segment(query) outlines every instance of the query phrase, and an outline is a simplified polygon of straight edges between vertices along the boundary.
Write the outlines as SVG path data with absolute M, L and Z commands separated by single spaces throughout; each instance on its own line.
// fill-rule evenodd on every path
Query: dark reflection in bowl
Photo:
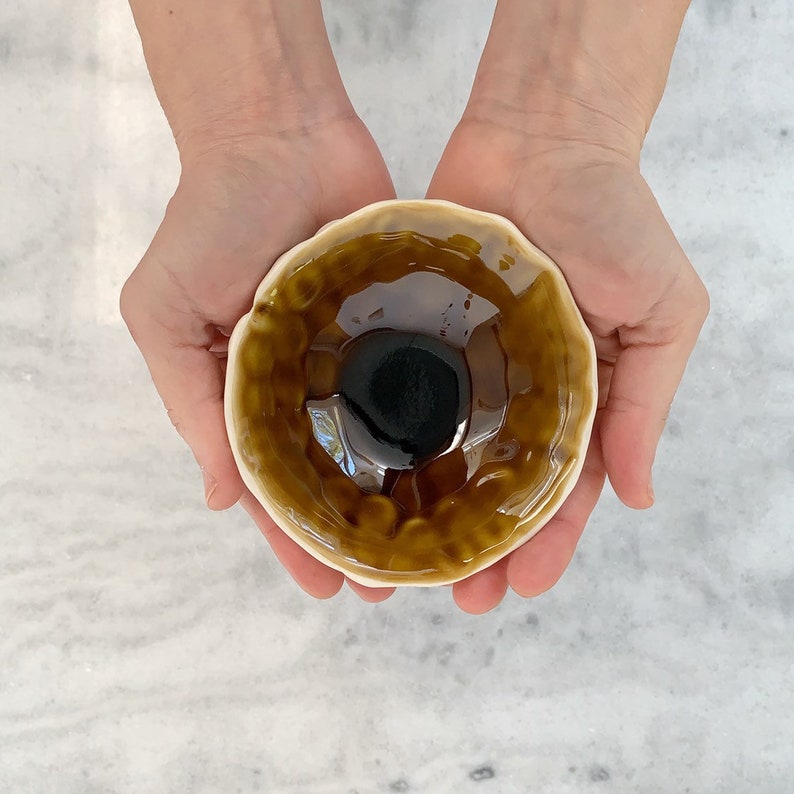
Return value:
M 362 581 L 389 584 L 430 584 L 458 580 L 504 555 L 544 521 L 578 474 L 592 419 L 595 398 L 592 344 L 559 273 L 527 252 L 526 245 L 480 223 L 477 240 L 464 234 L 443 235 L 442 229 L 461 217 L 423 214 L 417 227 L 361 234 L 294 261 L 286 271 L 265 282 L 248 320 L 236 330 L 234 373 L 227 384 L 237 456 L 275 519 L 312 553 Z

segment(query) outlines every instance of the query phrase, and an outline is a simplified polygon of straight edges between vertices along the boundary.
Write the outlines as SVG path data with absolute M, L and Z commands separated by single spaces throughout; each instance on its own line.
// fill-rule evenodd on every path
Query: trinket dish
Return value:
M 538 532 L 557 510 L 580 477 L 597 403 L 596 359 L 592 339 L 559 268 L 506 219 L 439 200 L 393 201 L 371 205 L 332 223 L 279 258 L 259 286 L 250 312 L 239 321 L 230 339 L 225 391 L 225 416 L 231 447 L 245 484 L 283 530 L 313 556 L 357 582 L 370 586 L 433 585 L 455 582 L 495 563 Z

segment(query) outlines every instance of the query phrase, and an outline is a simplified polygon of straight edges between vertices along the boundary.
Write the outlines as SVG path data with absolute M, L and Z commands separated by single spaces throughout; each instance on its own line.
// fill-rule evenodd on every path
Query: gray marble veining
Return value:
M 117 312 L 117 292 L 152 236 L 178 174 L 175 150 L 150 85 L 129 12 L 124 5 L 13 0 L 0 6 L 0 462 L 0 793 L 250 792 L 325 794 L 608 791 L 650 794 L 788 794 L 794 777 L 794 438 L 794 186 L 794 8 L 788 0 L 748 3 L 696 0 L 686 23 L 666 94 L 646 147 L 643 170 L 712 294 L 712 313 L 674 407 L 656 468 L 657 507 L 634 514 L 605 494 L 568 573 L 552 592 L 532 602 L 509 596 L 496 612 L 476 620 L 457 612 L 446 589 L 407 591 L 374 608 L 345 591 L 329 602 L 313 602 L 292 584 L 241 510 L 215 516 L 205 510 L 193 458 L 174 434 Z M 420 196 L 467 95 L 494 3 L 424 2 L 325 3 L 329 28 L 351 96 L 383 149 L 402 196 Z

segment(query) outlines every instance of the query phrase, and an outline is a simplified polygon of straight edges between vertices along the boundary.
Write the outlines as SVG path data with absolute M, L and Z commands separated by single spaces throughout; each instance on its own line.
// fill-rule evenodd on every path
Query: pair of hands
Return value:
M 608 475 L 619 498 L 631 508 L 646 508 L 652 504 L 651 467 L 671 402 L 708 310 L 708 296 L 638 170 L 639 152 L 609 145 L 595 135 L 542 123 L 519 109 L 510 112 L 473 99 L 447 146 L 426 194 L 508 217 L 560 266 L 595 340 L 599 373 L 599 410 L 585 466 L 579 482 L 559 512 L 540 533 L 501 562 L 453 586 L 454 599 L 462 610 L 480 614 L 498 605 L 509 587 L 522 596 L 534 596 L 550 588 L 564 572 Z M 319 563 L 284 534 L 243 486 L 229 447 L 222 415 L 227 339 L 238 319 L 248 310 L 257 285 L 278 256 L 328 222 L 369 203 L 394 197 L 394 188 L 381 154 L 361 120 L 349 109 L 314 123 L 192 141 L 182 149 L 182 177 L 153 242 L 122 291 L 122 314 L 144 356 L 173 423 L 193 451 L 203 474 L 208 507 L 221 511 L 240 501 L 259 527 L 286 569 L 306 592 L 321 599 L 334 595 L 344 585 L 344 575 Z M 382 601 L 394 591 L 349 584 L 365 601 Z

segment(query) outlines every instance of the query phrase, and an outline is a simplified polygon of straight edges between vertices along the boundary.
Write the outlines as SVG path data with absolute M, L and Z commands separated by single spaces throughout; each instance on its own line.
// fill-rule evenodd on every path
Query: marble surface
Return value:
M 551 593 L 529 602 L 512 595 L 491 615 L 473 619 L 454 609 L 448 589 L 405 591 L 373 608 L 346 591 L 330 602 L 314 602 L 293 585 L 242 511 L 206 512 L 193 459 L 174 434 L 116 310 L 119 287 L 148 244 L 178 174 L 174 147 L 151 89 L 129 12 L 123 3 L 6 0 L 0 6 L 0 486 L 0 792 L 73 794 L 108 792 L 265 792 L 297 794 L 584 792 L 788 794 L 794 777 L 794 441 L 794 287 L 794 87 L 791 76 L 794 8 L 789 1 L 696 0 L 686 23 L 667 92 L 646 147 L 644 171 L 712 294 L 713 311 L 674 407 L 656 469 L 657 507 L 638 515 L 605 494 L 565 578 Z M 493 2 L 448 0 L 327 1 L 328 24 L 351 95 L 380 143 L 403 196 L 420 196 L 468 92 Z

